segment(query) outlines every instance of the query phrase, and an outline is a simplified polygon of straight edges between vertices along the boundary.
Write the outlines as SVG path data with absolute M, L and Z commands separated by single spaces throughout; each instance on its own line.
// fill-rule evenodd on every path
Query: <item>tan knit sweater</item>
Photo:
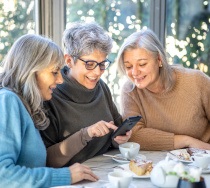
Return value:
M 163 94 L 155 94 L 146 89 L 139 89 L 135 86 L 132 90 L 132 84 L 129 80 L 125 83 L 122 89 L 121 102 L 121 112 L 124 119 L 130 116 L 141 115 L 142 117 L 141 121 L 134 127 L 130 141 L 134 141 L 140 143 L 142 150 L 170 150 L 174 149 L 174 135 L 187 135 L 201 140 L 210 143 L 210 78 L 200 71 L 196 70 L 181 68 L 173 68 L 176 75 L 176 83 L 171 91 Z

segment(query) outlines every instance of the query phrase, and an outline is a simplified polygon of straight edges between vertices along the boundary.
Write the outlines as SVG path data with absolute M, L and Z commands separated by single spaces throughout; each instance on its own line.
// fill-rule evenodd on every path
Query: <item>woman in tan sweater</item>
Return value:
M 164 49 L 157 37 L 149 28 L 132 34 L 125 40 L 118 54 L 118 63 L 120 71 L 130 79 L 122 87 L 121 102 L 121 112 L 124 118 L 141 114 L 142 118 L 133 129 L 130 141 L 141 143 L 141 148 L 145 150 L 169 150 L 187 147 L 193 147 L 206 149 L 210 149 L 210 78 L 200 71 L 176 66 L 172 66 L 168 64 Z

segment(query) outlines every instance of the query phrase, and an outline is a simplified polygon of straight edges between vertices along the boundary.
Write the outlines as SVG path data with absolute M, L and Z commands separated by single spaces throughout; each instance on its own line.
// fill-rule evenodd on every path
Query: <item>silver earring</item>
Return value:
M 162 63 L 159 67 L 163 67 Z

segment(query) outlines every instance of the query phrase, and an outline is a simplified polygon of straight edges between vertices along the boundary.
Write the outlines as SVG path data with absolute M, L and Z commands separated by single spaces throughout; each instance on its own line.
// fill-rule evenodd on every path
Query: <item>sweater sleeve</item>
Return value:
M 132 134 L 130 140 L 128 141 L 131 141 L 136 142 L 140 144 L 142 150 L 170 150 L 174 149 L 174 134 L 172 133 L 166 132 L 156 129 L 151 128 L 147 128 L 145 124 L 145 120 L 141 118 L 140 122 L 137 123 L 132 130 Z M 133 116 L 142 115 L 139 107 L 137 103 L 137 100 L 135 100 L 135 96 L 131 96 L 129 92 L 125 90 L 130 90 L 125 88 L 122 90 L 121 97 L 121 112 L 124 120 L 125 119 L 131 116 Z
M 32 165 L 34 159 L 28 159 L 20 161 L 20 156 L 33 156 L 35 149 L 34 150 L 35 144 L 33 144 L 33 137 L 42 140 L 35 128 L 33 123 L 28 113 L 20 100 L 16 95 L 11 92 L 7 92 L 0 95 L 0 115 L 1 113 L 0 131 L 0 187 L 11 187 L 16 188 L 23 187 L 49 187 L 63 185 L 69 185 L 71 182 L 71 177 L 70 172 L 68 168 L 63 168 L 59 169 L 49 168 L 44 167 L 45 159 L 37 159 L 41 163 L 35 162 L 37 165 Z M 28 130 L 32 130 L 33 133 L 37 132 L 37 135 L 26 135 Z M 27 146 L 23 141 L 23 137 L 28 139 Z
M 47 166 L 56 167 L 61 167 L 63 166 L 70 161 L 72 157 L 73 157 L 87 145 L 87 142 L 91 140 L 91 139 L 88 135 L 87 131 L 87 127 L 83 129 L 70 136 L 64 140 L 47 148 Z
M 92 138 L 88 136 L 87 129 L 88 128 L 84 128 L 63 140 L 60 139 L 60 135 L 61 130 L 58 129 L 63 126 L 60 125 L 59 116 L 56 107 L 53 102 L 52 100 L 45 103 L 45 107 L 48 111 L 47 112 L 50 119 L 50 123 L 49 127 L 45 130 L 44 131 L 40 131 L 42 136 L 43 141 L 44 141 L 47 148 L 47 166 L 54 167 L 61 167 L 71 160 L 71 158 L 75 156 L 78 152 L 82 150 Z
M 12 160 L 13 159 L 5 160 L 1 158 L 0 165 L 1 170 L 0 171 L 0 187 L 25 188 L 33 187 L 34 188 L 45 188 L 59 186 L 64 185 L 68 185 L 70 184 L 69 177 L 70 179 L 70 174 L 68 168 L 55 169 L 51 168 L 42 167 L 36 168 L 29 168 L 22 166 L 15 165 Z
M 209 76 L 206 75 L 201 72 L 198 73 L 201 75 L 197 76 L 197 83 L 201 88 L 200 87 L 201 95 L 201 100 L 203 108 L 205 114 L 204 115 L 208 120 L 208 125 L 207 129 L 201 139 L 201 140 L 205 142 L 210 143 L 210 96 L 210 80 Z

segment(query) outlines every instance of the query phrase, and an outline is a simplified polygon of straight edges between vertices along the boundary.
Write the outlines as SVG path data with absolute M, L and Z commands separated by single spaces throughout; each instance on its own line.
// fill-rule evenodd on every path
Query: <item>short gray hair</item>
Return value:
M 165 92 L 171 89 L 174 83 L 174 81 L 172 73 L 172 68 L 168 63 L 166 53 L 161 43 L 154 32 L 152 30 L 148 29 L 144 29 L 142 30 L 134 33 L 127 37 L 121 47 L 118 53 L 117 62 L 118 60 L 118 68 L 121 73 L 125 75 L 126 73 L 124 64 L 123 60 L 123 56 L 125 51 L 139 48 L 143 48 L 156 55 L 159 55 L 163 66 L 160 69 L 160 76 L 165 88 Z
M 13 45 L 9 51 L 7 55 L 3 61 L 3 71 L 0 75 L 0 86 L 8 88 L 16 93 L 20 97 L 31 116 L 34 122 L 35 126 L 39 129 L 43 129 L 47 127 L 49 123 L 49 121 L 45 114 L 43 110 L 43 100 L 39 89 L 37 83 L 36 76 L 36 72 L 46 68 L 49 64 L 54 63 L 56 67 L 60 67 L 64 65 L 64 59 L 63 54 L 60 48 L 53 42 L 48 38 L 33 34 L 27 34 L 19 38 Z
M 112 41 L 112 39 L 104 29 L 95 22 L 85 23 L 87 22 L 75 22 L 71 24 L 69 28 L 64 31 L 63 37 L 63 41 L 65 52 L 66 53 L 74 57 L 80 57 L 83 55 L 87 55 L 91 54 L 94 50 L 98 50 L 103 53 L 107 55 L 111 52 L 113 39 Z

